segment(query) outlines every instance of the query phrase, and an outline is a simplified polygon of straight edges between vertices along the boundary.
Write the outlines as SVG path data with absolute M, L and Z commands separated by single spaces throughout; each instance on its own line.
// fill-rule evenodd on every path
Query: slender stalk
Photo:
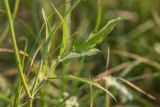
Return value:
M 44 59 L 43 59 L 40 62 L 39 68 L 34 81 L 34 84 L 33 83 L 32 90 L 31 91 L 32 96 L 34 96 L 34 91 L 35 91 L 38 82 L 38 77 L 39 77 L 40 71 L 42 70 L 42 66 L 44 62 Z M 42 57 L 43 58 L 43 57 Z
M 109 64 L 110 58 L 110 48 L 108 46 L 107 53 L 107 57 L 106 70 L 109 77 L 110 73 L 108 71 Z M 107 93 L 105 98 L 106 100 L 106 107 L 110 107 L 110 98 L 108 94 Z M 106 80 L 105 83 L 105 88 L 108 89 L 108 84 Z
M 106 94 L 105 98 L 106 100 L 106 107 L 110 107 L 110 99 L 108 95 Z M 106 81 L 105 82 L 105 88 L 108 89 L 108 85 Z
M 90 107 L 93 107 L 93 88 L 91 84 L 90 85 Z M 91 81 L 91 76 L 89 78 Z
M 15 87 L 17 88 L 15 94 L 16 92 L 14 102 L 14 107 L 19 107 L 19 102 L 21 91 L 22 93 L 22 88 L 21 83 L 22 83 L 19 77 L 18 78 L 17 84 L 19 84 Z
M 15 3 L 13 12 L 12 17 L 13 17 L 12 20 L 14 21 L 19 8 L 20 0 L 15 0 Z M 7 25 L 4 31 L 1 36 L 0 43 L 1 45 L 3 43 L 5 39 L 7 34 L 8 34 L 9 30 L 9 25 Z
M 23 75 L 23 70 L 21 64 L 19 55 L 17 46 L 15 34 L 14 29 L 13 22 L 10 10 L 8 0 L 4 0 L 5 5 L 7 13 L 8 18 L 9 20 L 9 24 L 11 35 L 11 37 L 13 45 L 14 52 L 17 65 L 18 69 L 22 82 L 24 88 L 27 96 L 29 97 L 27 98 L 31 98 L 31 95 L 29 89 L 25 80 L 24 73 Z
M 32 107 L 33 103 L 33 98 L 29 99 L 29 105 L 27 106 Z
M 33 86 L 32 87 L 31 94 L 33 98 L 35 94 L 36 93 L 34 93 L 37 85 L 38 83 L 38 78 L 42 68 L 42 66 L 44 62 L 44 60 L 42 59 L 39 66 L 39 69 L 36 75 Z M 29 107 L 32 107 L 33 101 L 33 99 L 29 99 Z

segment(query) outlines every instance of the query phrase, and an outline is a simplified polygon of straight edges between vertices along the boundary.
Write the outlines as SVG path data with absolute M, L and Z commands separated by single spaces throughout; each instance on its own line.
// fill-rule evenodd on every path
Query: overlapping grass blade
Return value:
M 52 6 L 55 11 L 60 19 L 62 23 L 63 29 L 62 43 L 61 45 L 60 52 L 60 56 L 59 54 L 60 58 L 63 54 L 65 50 L 66 46 L 66 42 L 67 34 L 66 36 L 67 32 L 66 34 L 67 30 L 67 26 L 65 21 L 63 17 L 52 3 L 51 4 Z

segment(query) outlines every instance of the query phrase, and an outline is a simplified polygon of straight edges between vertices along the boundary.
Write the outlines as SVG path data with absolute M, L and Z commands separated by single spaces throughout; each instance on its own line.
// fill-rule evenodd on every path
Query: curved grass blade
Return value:
M 53 4 L 52 2 L 51 4 L 52 6 L 55 11 L 60 19 L 62 23 L 63 29 L 62 43 L 62 45 L 60 49 L 60 56 L 59 54 L 60 58 L 63 54 L 65 50 L 66 46 L 66 42 L 67 34 L 66 36 L 67 32 L 67 26 L 65 21 L 61 14 L 60 14 L 56 8 Z
M 117 102 L 116 98 L 113 96 L 113 94 L 103 87 L 97 83 L 88 79 L 74 76 L 72 75 L 61 75 L 63 76 L 59 76 L 51 78 L 47 78 L 48 80 L 53 79 L 61 79 L 72 80 L 82 82 L 96 87 L 100 89 L 105 92 L 110 96 Z
M 43 8 L 42 9 L 42 15 L 45 23 L 46 29 L 46 40 L 48 40 L 48 39 L 51 35 L 51 27 L 47 17 Z M 51 46 L 51 39 L 50 42 L 49 41 L 47 52 L 48 52 Z
M 44 9 L 42 7 L 42 15 L 45 23 L 46 29 L 46 40 L 48 38 L 51 31 L 51 27 L 46 15 Z

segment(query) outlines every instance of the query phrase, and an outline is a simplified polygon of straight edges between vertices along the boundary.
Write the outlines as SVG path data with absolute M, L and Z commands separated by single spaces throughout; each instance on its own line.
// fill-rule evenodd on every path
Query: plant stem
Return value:
M 109 73 L 107 73 L 109 77 L 110 73 L 108 71 L 109 64 L 110 58 L 110 48 L 108 46 L 107 53 L 107 59 L 106 63 L 107 61 L 106 66 L 106 71 Z M 105 99 L 106 97 L 106 107 L 110 107 L 110 97 L 108 95 L 107 93 Z M 105 83 L 105 88 L 108 89 L 108 84 L 106 80 Z
M 32 107 L 33 102 L 33 98 L 29 99 L 29 105 L 27 106 Z
M 16 89 L 14 103 L 14 107 L 19 107 L 19 103 L 20 95 L 22 91 L 21 81 L 19 77 L 18 78 Z
M 91 84 L 90 85 L 90 107 L 93 107 L 93 88 Z M 89 76 L 89 80 L 91 80 L 91 76 Z
M 29 89 L 25 80 L 24 73 L 23 75 L 23 70 L 21 64 L 19 55 L 17 46 L 15 34 L 14 29 L 13 22 L 10 10 L 8 0 L 4 0 L 7 13 L 7 14 L 9 21 L 9 25 L 11 34 L 12 44 L 13 42 L 14 53 L 17 65 L 18 69 L 22 82 L 24 88 L 26 93 L 27 97 L 30 98 L 32 97 L 30 93 Z
M 34 91 L 35 91 L 38 82 L 38 78 L 41 71 L 42 69 L 42 67 L 44 62 L 44 59 L 43 59 L 40 62 L 39 68 L 35 78 L 35 77 L 34 84 L 33 83 L 32 90 L 31 91 L 32 96 L 34 96 Z M 43 58 L 43 57 L 42 57 Z
M 15 0 L 14 8 L 12 16 L 13 17 L 12 20 L 14 21 L 19 8 L 20 0 Z M 9 31 L 9 26 L 8 23 L 4 31 L 1 36 L 0 43 L 0 44 L 4 44 L 3 43 Z

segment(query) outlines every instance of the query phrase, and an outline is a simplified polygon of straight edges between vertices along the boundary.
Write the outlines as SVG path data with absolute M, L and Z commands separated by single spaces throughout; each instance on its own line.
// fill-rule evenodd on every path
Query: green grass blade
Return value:
M 59 54 L 60 58 L 63 54 L 66 48 L 66 42 L 67 34 L 66 36 L 67 32 L 67 26 L 65 21 L 63 17 L 58 11 L 55 6 L 51 3 L 52 6 L 55 11 L 60 19 L 62 23 L 63 29 L 62 43 L 62 45 L 60 49 L 60 56 Z
M 68 10 L 66 11 L 65 16 L 66 18 L 66 15 L 72 11 L 80 2 L 82 0 L 76 0 Z
M 133 62 L 126 68 L 119 74 L 120 77 L 124 77 L 128 74 L 129 74 L 132 69 L 141 64 L 141 62 L 140 62 L 136 60 L 136 61 Z
M 46 29 L 46 40 L 47 40 L 49 36 L 51 31 L 51 27 L 46 15 L 44 9 L 42 7 L 42 15 L 45 23 Z
M 71 75 L 64 75 L 60 76 L 52 78 L 48 78 L 48 80 L 53 79 L 61 79 L 72 80 L 81 82 L 91 85 L 100 89 L 105 92 L 110 96 L 117 102 L 116 98 L 113 96 L 113 94 L 103 87 L 97 83 L 93 81 L 89 80 L 85 78 L 78 77 Z
M 42 9 L 42 15 L 45 23 L 46 29 L 46 42 L 48 39 L 51 35 L 51 27 L 47 17 L 43 8 Z M 51 46 L 51 38 L 50 37 L 50 41 L 49 39 L 50 42 L 49 42 L 47 52 L 48 52 Z

